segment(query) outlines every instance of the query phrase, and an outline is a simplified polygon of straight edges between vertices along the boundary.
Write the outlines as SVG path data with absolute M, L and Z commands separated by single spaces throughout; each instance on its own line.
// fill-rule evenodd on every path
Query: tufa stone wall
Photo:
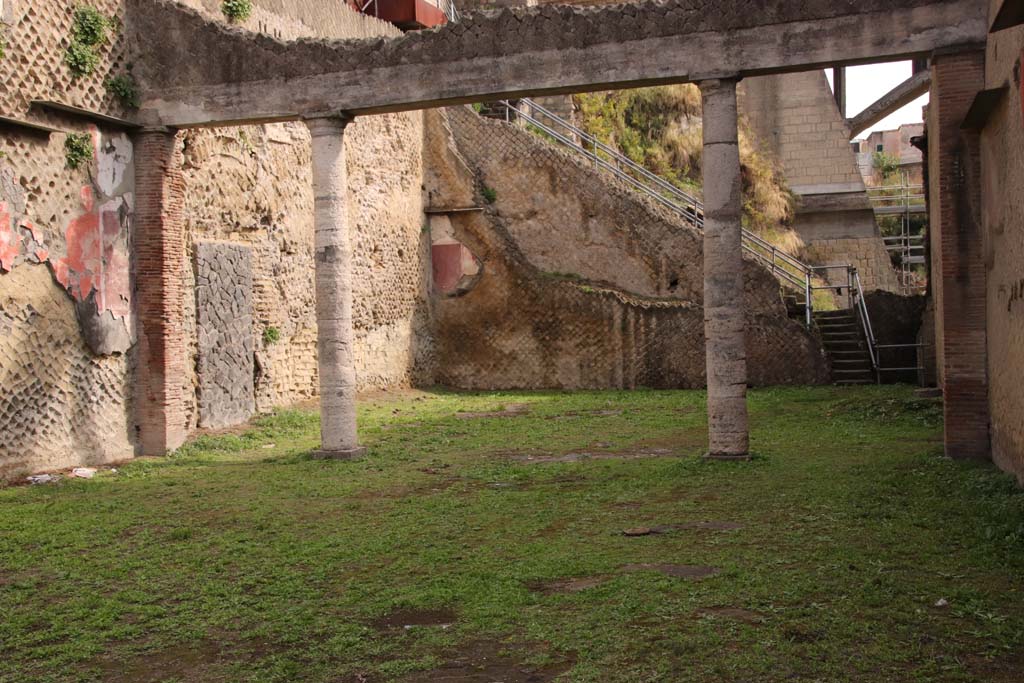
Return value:
M 301 123 L 138 135 L 135 143 L 121 131 L 31 105 L 31 100 L 55 100 L 114 117 L 130 116 L 103 85 L 108 77 L 128 73 L 122 26 L 127 22 L 121 0 L 98 0 L 88 3 L 115 20 L 94 75 L 73 80 L 64 62 L 75 1 L 4 3 L 8 55 L 0 63 L 0 114 L 59 129 L 51 135 L 4 123 L 0 143 L 0 315 L 5 332 L 0 351 L 0 469 L 6 477 L 28 470 L 129 458 L 135 452 L 176 446 L 199 421 L 199 340 L 193 260 L 196 241 L 224 240 L 251 249 L 253 282 L 249 341 L 256 353 L 247 383 L 260 411 L 316 396 L 316 332 L 312 296 L 312 200 L 308 134 Z M 361 388 L 384 387 L 429 377 L 433 355 L 425 294 L 429 246 L 422 231 L 422 114 L 406 114 L 361 118 L 347 132 L 351 212 L 356 232 L 357 361 Z M 401 35 L 393 26 L 337 6 L 311 0 L 259 0 L 246 27 L 285 39 L 307 36 L 334 38 Z M 64 131 L 90 134 L 95 160 L 77 171 L 66 168 Z M 136 317 L 131 278 L 138 271 L 137 287 L 157 287 L 162 294 L 148 299 L 145 325 Z M 135 421 L 160 425 L 154 444 L 136 443 Z M 219 1 L 186 2 L 209 19 L 224 22 Z M 37 306 L 23 289 L 21 269 L 33 271 L 32 294 L 48 304 Z M 263 331 L 277 327 L 281 340 L 264 345 Z M 137 192 L 145 197 L 146 212 L 134 216 Z M 152 360 L 133 374 L 135 353 Z M 145 160 L 136 193 L 135 156 Z M 156 408 L 178 414 L 173 420 L 157 419 Z
M 428 191 L 431 209 L 484 205 L 483 212 L 452 212 L 449 217 L 455 238 L 469 249 L 480 262 L 480 272 L 469 287 L 435 299 L 439 382 L 463 388 L 503 388 L 696 387 L 704 385 L 705 362 L 703 334 L 701 233 L 614 180 L 520 128 L 478 117 L 466 107 L 446 110 L 451 125 L 446 127 L 439 113 L 431 113 L 428 128 Z M 751 382 L 758 384 L 826 382 L 828 369 L 818 344 L 799 324 L 787 318 L 776 280 L 752 262 L 745 262 Z
M 1024 335 L 1024 194 L 1020 190 L 1024 185 L 1024 33 L 1024 27 L 1016 27 L 992 34 L 985 59 L 985 86 L 990 89 L 1008 85 L 1007 93 L 986 123 L 980 139 L 983 258 L 987 307 L 985 313 L 987 332 L 984 343 L 987 347 L 988 404 L 991 420 L 991 450 L 994 461 L 1002 468 L 1015 474 L 1020 482 L 1024 483 Z M 981 299 L 975 279 L 970 293 L 973 302 Z M 1002 3 L 992 2 L 993 12 Z
M 126 57 L 121 23 L 125 14 L 119 0 L 97 0 L 89 4 L 115 19 L 104 43 L 97 47 L 98 62 L 92 75 L 74 78 L 65 61 L 76 1 L 60 0 L 45 3 L 7 0 L 4 4 L 5 57 L 0 60 L 0 111 L 5 117 L 54 129 L 53 134 L 5 122 L 0 131 L 0 322 L 0 477 L 14 476 L 28 470 L 123 459 L 133 455 L 128 390 L 132 362 L 127 353 L 134 340 L 128 239 L 134 203 L 134 152 L 128 137 L 120 130 L 31 104 L 33 100 L 53 100 L 119 117 L 127 113 L 103 84 L 110 77 L 126 73 Z M 68 132 L 83 135 L 93 158 L 74 171 L 68 167 L 64 145 Z

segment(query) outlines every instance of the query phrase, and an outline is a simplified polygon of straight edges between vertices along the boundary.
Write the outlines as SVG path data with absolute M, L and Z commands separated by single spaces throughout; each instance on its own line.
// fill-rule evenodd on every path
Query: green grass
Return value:
M 993 467 L 952 462 L 941 457 L 941 410 L 903 388 L 820 388 L 755 390 L 750 398 L 754 460 L 745 464 L 701 461 L 705 431 L 702 392 L 422 393 L 364 400 L 360 406 L 361 434 L 371 456 L 356 462 L 312 461 L 307 454 L 318 442 L 316 414 L 289 410 L 260 420 L 245 434 L 197 438 L 173 458 L 138 461 L 92 480 L 0 490 L 0 681 L 431 681 L 435 667 L 461 661 L 487 669 L 480 651 L 501 652 L 518 667 L 544 667 L 561 681 L 769 681 L 1021 681 L 1024 662 L 1024 493 Z M 721 570 L 700 582 L 621 567 L 638 562 L 707 565 Z M 604 453 L 670 452 L 672 456 L 527 463 L 522 454 L 557 455 L 579 450 Z M 631 538 L 622 529 L 699 521 L 734 522 L 743 528 L 726 531 L 691 529 Z M 403 628 L 401 611 L 444 610 L 452 624 Z M 539 590 L 551 581 L 598 576 L 595 586 L 572 594 Z M 495 411 L 512 402 L 529 404 L 528 414 L 460 420 L 457 411 Z M 457 676 L 443 680 L 528 680 L 512 675 Z

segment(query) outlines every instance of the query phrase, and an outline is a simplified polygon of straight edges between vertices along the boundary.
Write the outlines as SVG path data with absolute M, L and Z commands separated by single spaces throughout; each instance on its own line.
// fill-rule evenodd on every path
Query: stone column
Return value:
M 165 455 L 180 446 L 187 436 L 185 392 L 188 347 L 184 327 L 184 287 L 185 249 L 183 212 L 184 185 L 175 131 L 163 128 L 141 130 L 134 138 L 135 202 L 132 223 L 133 228 L 132 269 L 134 279 L 137 338 L 134 402 L 138 447 L 143 455 Z
M 978 131 L 964 130 L 961 126 L 977 92 L 984 88 L 985 53 L 980 51 L 935 55 L 932 60 L 932 76 L 927 128 L 928 151 L 930 276 L 929 289 L 934 302 L 937 365 L 944 398 L 944 438 L 946 455 L 951 457 L 988 459 L 990 454 L 987 358 L 986 271 L 984 260 L 984 237 L 981 219 L 980 144 Z
M 704 306 L 707 376 L 707 398 L 709 437 L 708 458 L 725 459 L 748 459 L 749 443 L 746 399 L 747 377 L 745 337 L 744 288 L 741 230 L 742 207 L 737 114 L 736 79 L 706 80 L 700 83 L 703 105 L 704 275 Z
M 318 356 L 321 414 L 321 448 L 314 455 L 321 458 L 348 459 L 362 455 L 366 450 L 358 446 L 356 419 L 356 383 L 353 353 L 352 300 L 352 252 L 346 202 L 347 186 L 343 134 L 352 117 L 341 115 L 334 117 L 316 118 L 305 121 L 312 138 L 312 169 L 314 193 L 316 310 L 318 329 Z

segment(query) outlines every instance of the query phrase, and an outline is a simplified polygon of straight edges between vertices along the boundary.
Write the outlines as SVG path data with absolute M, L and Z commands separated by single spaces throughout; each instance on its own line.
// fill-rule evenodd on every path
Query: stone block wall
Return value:
M 855 238 L 851 239 L 826 239 L 814 241 L 808 245 L 803 254 L 809 263 L 821 265 L 848 264 L 857 268 L 865 291 L 877 289 L 892 292 L 900 290 L 897 276 L 882 240 L 878 238 Z M 832 284 L 842 284 L 845 277 L 843 273 L 829 271 L 827 276 Z
M 435 297 L 439 382 L 463 388 L 560 388 L 703 387 L 705 369 L 702 296 L 702 239 L 699 232 L 617 181 L 519 127 L 481 118 L 465 107 L 446 110 L 450 126 L 435 113 L 428 118 L 428 188 L 431 208 L 481 206 L 483 211 L 452 212 L 449 216 L 454 237 L 480 260 L 480 270 L 472 285 L 452 295 Z M 746 261 L 747 347 L 753 384 L 815 383 L 827 381 L 827 367 L 817 340 L 787 316 L 776 280 L 756 264 Z
M 804 255 L 813 265 L 848 264 L 858 266 L 866 288 L 899 291 L 899 283 L 880 234 L 849 139 L 849 131 L 822 70 L 749 78 L 741 82 L 741 109 L 757 136 L 782 165 L 786 181 L 798 199 L 794 228 L 809 247 Z
M 1002 468 L 1014 473 L 1024 485 L 1024 194 L 1020 190 L 1024 185 L 1024 27 L 1015 27 L 991 35 L 985 63 L 985 87 L 990 88 L 1008 86 L 1004 99 L 992 113 L 981 133 L 982 215 L 983 260 L 985 276 L 987 370 L 991 427 L 991 450 L 994 461 Z M 976 287 L 970 294 L 976 301 L 981 298 Z M 995 1 L 991 3 L 994 12 L 1001 3 Z

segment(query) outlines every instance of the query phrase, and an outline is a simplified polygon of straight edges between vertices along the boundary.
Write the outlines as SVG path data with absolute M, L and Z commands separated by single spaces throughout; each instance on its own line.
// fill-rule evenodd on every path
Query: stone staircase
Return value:
M 813 317 L 823 341 L 823 346 L 831 361 L 833 382 L 840 385 L 871 384 L 876 382 L 870 354 L 854 309 L 843 309 L 832 311 L 814 311 Z

